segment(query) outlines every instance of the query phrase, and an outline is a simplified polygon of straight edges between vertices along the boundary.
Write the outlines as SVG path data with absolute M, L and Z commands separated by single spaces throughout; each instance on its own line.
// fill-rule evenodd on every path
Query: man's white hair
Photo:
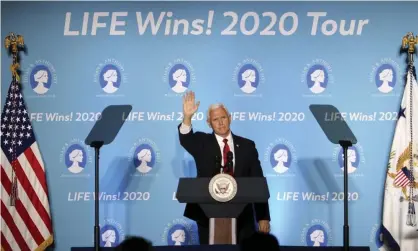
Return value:
M 210 115 L 211 111 L 215 109 L 222 108 L 226 111 L 228 117 L 230 115 L 228 110 L 224 104 L 220 103 L 214 103 L 216 104 L 211 104 L 208 109 L 207 114 L 207 120 L 210 121 Z

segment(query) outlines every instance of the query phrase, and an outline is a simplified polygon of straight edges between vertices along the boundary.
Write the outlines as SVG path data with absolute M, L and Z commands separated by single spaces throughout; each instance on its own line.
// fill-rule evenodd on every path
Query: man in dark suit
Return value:
M 222 104 L 218 104 L 210 106 L 207 116 L 207 123 L 213 130 L 212 134 L 193 131 L 191 121 L 192 117 L 199 107 L 200 102 L 195 102 L 195 94 L 192 92 L 187 92 L 183 97 L 183 111 L 184 117 L 182 123 L 178 126 L 180 143 L 195 159 L 197 170 L 197 177 L 212 177 L 221 172 L 220 169 L 216 168 L 216 155 L 221 158 L 222 167 L 226 161 L 226 153 L 230 150 L 233 154 L 233 169 L 230 174 L 236 177 L 263 177 L 263 173 L 254 141 L 233 134 L 230 129 L 231 117 L 227 110 Z M 236 220 L 237 238 L 238 243 L 250 236 L 257 230 L 256 225 L 256 221 L 258 224 L 258 231 L 265 233 L 270 232 L 270 216 L 268 203 L 248 204 L 242 213 Z M 201 209 L 197 204 L 187 204 L 185 209 L 184 216 L 197 222 L 200 244 L 209 244 L 209 220 Z

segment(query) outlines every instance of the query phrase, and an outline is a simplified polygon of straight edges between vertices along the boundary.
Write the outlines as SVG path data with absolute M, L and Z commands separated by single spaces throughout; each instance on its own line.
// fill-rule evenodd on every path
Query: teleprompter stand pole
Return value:
M 347 141 L 341 140 L 339 142 L 343 149 L 344 171 L 344 216 L 343 237 L 343 243 L 344 251 L 349 251 L 349 235 L 348 214 L 348 156 L 348 148 L 352 145 L 351 141 Z

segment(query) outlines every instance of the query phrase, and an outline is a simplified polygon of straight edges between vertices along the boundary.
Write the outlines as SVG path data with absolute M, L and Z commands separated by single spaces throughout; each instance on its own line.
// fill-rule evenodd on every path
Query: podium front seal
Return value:
M 209 184 L 209 192 L 213 199 L 220 202 L 227 202 L 233 199 L 237 193 L 237 183 L 233 176 L 227 174 L 221 173 L 223 174 L 218 174 L 214 176 L 211 180 Z

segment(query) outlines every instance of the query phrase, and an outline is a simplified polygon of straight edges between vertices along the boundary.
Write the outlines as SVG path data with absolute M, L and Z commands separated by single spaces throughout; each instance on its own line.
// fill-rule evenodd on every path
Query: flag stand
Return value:
M 408 210 L 407 216 L 406 225 L 413 227 L 417 225 L 415 209 L 414 200 L 414 190 L 413 192 L 415 180 L 414 174 L 413 155 L 413 146 L 411 145 L 409 152 L 410 159 L 409 160 L 410 170 L 409 185 L 408 183 L 410 189 L 409 193 Z M 408 56 L 408 66 L 407 75 L 411 78 L 414 76 L 414 61 L 415 45 L 418 44 L 418 36 L 414 37 L 413 32 L 409 32 L 402 38 L 402 49 L 407 50 Z M 410 90 L 410 114 L 412 114 L 413 105 L 412 100 L 413 86 L 412 80 L 410 80 L 409 86 Z M 413 141 L 413 135 L 412 121 L 410 122 L 411 144 Z

